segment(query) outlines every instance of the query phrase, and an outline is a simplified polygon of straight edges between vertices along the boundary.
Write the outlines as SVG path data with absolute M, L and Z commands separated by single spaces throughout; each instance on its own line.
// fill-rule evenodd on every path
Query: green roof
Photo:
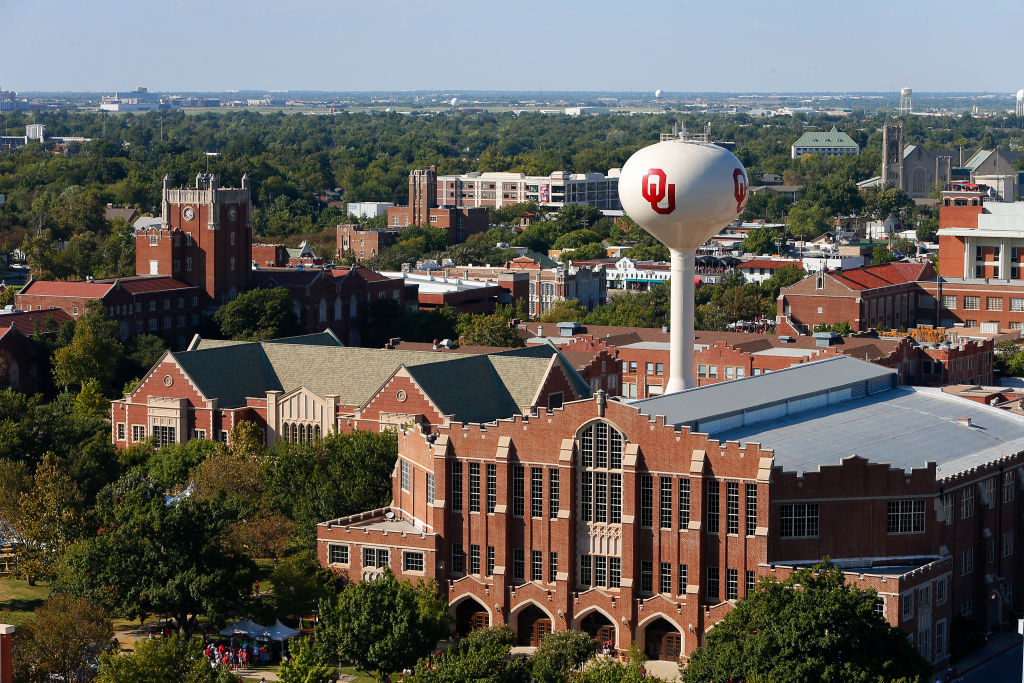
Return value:
M 364 405 L 403 366 L 443 414 L 462 422 L 485 422 L 520 414 L 533 403 L 553 364 L 562 367 L 580 397 L 590 397 L 589 387 L 555 347 L 543 345 L 482 355 L 451 355 L 428 351 L 409 351 L 335 346 L 286 340 L 266 342 L 225 342 L 211 339 L 209 346 L 170 354 L 206 398 L 218 400 L 218 408 L 227 409 L 244 406 L 247 398 L 263 398 L 268 391 L 290 392 L 302 386 L 321 397 L 336 395 L 344 405 Z
M 844 132 L 838 131 L 834 125 L 830 131 L 816 131 L 806 132 L 792 144 L 795 147 L 810 147 L 833 148 L 839 147 L 860 148 L 849 135 Z

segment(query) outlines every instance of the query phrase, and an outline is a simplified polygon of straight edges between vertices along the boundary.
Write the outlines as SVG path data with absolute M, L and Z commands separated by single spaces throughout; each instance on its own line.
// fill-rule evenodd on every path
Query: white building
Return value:
M 387 216 L 387 209 L 395 205 L 390 202 L 349 202 L 347 205 L 347 212 L 362 219 L 371 219 L 382 215 Z
M 532 201 L 547 207 L 559 208 L 568 204 L 588 204 L 603 210 L 621 210 L 617 189 L 620 169 L 612 168 L 607 175 L 599 173 L 571 174 L 563 171 L 556 171 L 547 176 L 528 176 L 521 173 L 499 172 L 473 172 L 461 175 L 437 175 L 437 202 L 439 206 L 474 207 L 499 207 Z
M 838 131 L 834 125 L 830 131 L 810 131 L 805 133 L 792 144 L 791 151 L 791 158 L 796 159 L 808 154 L 815 154 L 831 156 L 839 156 L 851 154 L 859 154 L 859 147 L 846 132 Z
M 803 269 L 807 273 L 812 273 L 824 270 L 834 270 L 840 268 L 844 270 L 858 268 L 865 264 L 865 257 L 859 256 L 820 255 L 822 256 L 807 256 L 802 258 Z

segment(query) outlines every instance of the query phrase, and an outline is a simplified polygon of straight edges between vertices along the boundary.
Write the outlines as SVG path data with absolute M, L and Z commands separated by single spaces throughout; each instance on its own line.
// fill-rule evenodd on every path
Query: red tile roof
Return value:
M 930 264 L 926 263 L 904 262 L 896 262 L 887 264 L 876 265 L 843 271 L 830 272 L 829 275 L 852 289 L 860 290 L 897 285 L 929 278 Z
M 87 282 L 81 281 L 69 282 L 38 280 L 31 282 L 20 291 L 19 296 L 30 295 L 61 297 L 73 297 L 99 299 L 106 295 L 115 286 L 110 282 Z
M 62 309 L 49 309 L 34 311 L 16 311 L 12 313 L 0 315 L 0 330 L 14 328 L 27 336 L 34 334 L 37 328 L 43 332 L 55 330 L 61 323 L 73 320 L 71 316 Z M 50 320 L 57 324 L 51 326 Z

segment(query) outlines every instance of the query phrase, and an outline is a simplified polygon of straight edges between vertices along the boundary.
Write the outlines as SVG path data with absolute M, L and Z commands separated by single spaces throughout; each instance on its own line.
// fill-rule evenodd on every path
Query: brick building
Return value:
M 371 258 L 379 254 L 381 250 L 397 242 L 401 233 L 400 229 L 393 228 L 375 229 L 364 228 L 360 225 L 348 224 L 337 225 L 337 245 L 336 250 L 337 256 L 340 260 L 348 251 L 352 253 L 357 262 Z
M 30 281 L 15 297 L 15 308 L 24 311 L 42 311 L 59 308 L 76 319 L 85 312 L 87 303 L 95 301 L 105 309 L 108 319 L 118 322 L 118 335 L 122 340 L 140 333 L 158 334 L 174 344 L 183 346 L 199 327 L 205 296 L 201 288 L 168 276 L 157 275 L 95 280 L 80 282 Z
M 841 355 L 766 374 L 629 403 L 608 400 L 603 393 L 549 410 L 466 423 L 401 429 L 390 506 L 318 525 L 320 563 L 353 581 L 376 576 L 385 566 L 404 579 L 436 578 L 448 599 L 455 630 L 462 633 L 479 626 L 510 624 L 521 644 L 535 644 L 551 630 L 581 629 L 625 652 L 634 640 L 653 659 L 685 659 L 761 576 L 784 575 L 789 568 L 831 557 L 855 584 L 880 590 L 879 610 L 891 624 L 904 628 L 921 653 L 939 669 L 948 662 L 952 617 L 963 614 L 978 631 L 1006 625 L 1021 599 L 1015 536 L 1022 519 L 1017 506 L 1024 458 L 1024 422 L 1021 417 L 933 390 L 897 387 L 895 371 Z
M 530 202 L 557 209 L 568 204 L 588 204 L 604 210 L 621 210 L 617 189 L 620 169 L 609 169 L 608 174 L 594 173 L 572 174 L 559 170 L 546 176 L 528 176 L 522 173 L 504 172 L 472 172 L 460 175 L 438 176 L 434 185 L 438 204 L 462 207 L 500 207 Z
M 30 343 L 31 338 L 40 334 L 55 334 L 63 324 L 73 321 L 71 317 L 60 308 L 51 310 L 18 311 L 0 314 L 0 389 L 9 388 L 27 394 L 46 392 L 52 388 L 52 381 L 50 377 L 48 353 Z
M 307 441 L 333 431 L 374 430 L 414 423 L 428 427 L 522 414 L 591 396 L 588 385 L 554 347 L 509 350 L 481 355 L 440 356 L 433 352 L 343 347 L 331 331 L 270 342 L 235 342 L 195 338 L 186 351 L 165 353 L 134 389 L 111 405 L 112 441 L 121 449 L 152 436 L 161 444 L 180 443 L 192 438 L 227 441 L 232 428 L 243 420 L 255 422 L 264 433 L 268 446 L 280 440 Z
M 918 342 L 910 336 L 881 337 L 872 335 L 843 337 L 829 332 L 814 337 L 697 330 L 695 334 L 694 353 L 695 381 L 700 386 L 777 371 L 792 365 L 839 355 L 847 355 L 897 370 L 899 383 L 923 386 L 937 386 L 949 383 L 985 384 L 992 382 L 995 335 L 955 336 L 957 331 L 931 330 L 932 334 Z M 520 334 L 530 343 L 553 343 L 568 351 L 574 343 L 589 342 L 609 349 L 621 362 L 621 395 L 626 398 L 646 398 L 662 394 L 667 383 L 669 364 L 669 332 L 663 329 L 584 325 L 568 322 L 553 325 L 528 322 L 520 325 Z M 544 336 L 545 331 L 557 332 L 557 336 Z
M 283 244 L 252 244 L 251 262 L 254 268 L 279 267 L 287 267 L 289 258 L 288 248 Z
M 435 166 L 430 168 L 413 170 L 409 178 L 409 205 L 404 207 L 391 207 L 387 208 L 388 226 L 392 228 L 403 228 L 413 225 L 427 226 L 446 229 L 451 243 L 464 242 L 470 235 L 487 230 L 489 223 L 487 210 L 483 208 L 466 208 L 458 207 L 452 202 L 438 204 L 437 177 Z
M 443 308 L 450 307 L 459 313 L 473 313 L 490 314 L 495 312 L 498 303 L 506 303 L 510 301 L 507 290 L 498 284 L 484 281 L 465 279 L 455 277 L 449 278 L 433 272 L 420 271 L 412 272 L 393 272 L 381 271 L 381 275 L 399 280 L 417 289 L 418 310 L 439 310 Z

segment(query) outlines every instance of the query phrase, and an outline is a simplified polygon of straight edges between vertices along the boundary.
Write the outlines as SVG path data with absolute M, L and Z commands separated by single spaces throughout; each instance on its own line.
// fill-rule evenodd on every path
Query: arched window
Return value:
M 291 442 L 298 442 L 299 439 L 298 434 L 298 427 L 294 422 L 291 426 Z
M 622 453 L 625 440 L 621 433 L 606 422 L 596 421 L 585 426 L 579 433 L 580 513 L 582 521 L 617 524 L 621 523 L 622 507 Z
M 314 429 L 315 433 L 315 439 L 319 440 L 319 439 L 321 435 L 321 430 L 319 425 L 315 425 Z
M 358 318 L 358 302 L 355 294 L 352 294 L 350 298 L 350 306 L 349 317 L 354 320 L 354 319 Z
M 343 313 L 343 305 L 341 297 L 337 296 L 334 303 L 334 320 L 341 320 Z
M 319 306 L 319 322 L 326 322 L 327 318 L 328 307 L 325 300 L 321 299 Z

